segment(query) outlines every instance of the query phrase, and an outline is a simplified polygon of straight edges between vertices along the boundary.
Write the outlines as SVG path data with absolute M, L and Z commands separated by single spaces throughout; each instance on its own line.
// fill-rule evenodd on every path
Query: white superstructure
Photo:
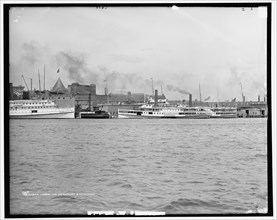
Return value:
M 238 116 L 237 108 L 235 107 L 213 107 L 215 108 L 211 108 L 211 109 L 213 113 L 211 117 L 212 118 L 237 118 Z

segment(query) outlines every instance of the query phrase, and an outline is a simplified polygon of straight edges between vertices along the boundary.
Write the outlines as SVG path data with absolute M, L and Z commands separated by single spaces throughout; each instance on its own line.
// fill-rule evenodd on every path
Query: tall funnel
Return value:
M 91 111 L 91 92 L 89 95 L 89 111 Z
M 158 90 L 155 90 L 155 106 L 159 105 L 158 104 Z
M 192 107 L 192 94 L 189 94 L 189 107 Z

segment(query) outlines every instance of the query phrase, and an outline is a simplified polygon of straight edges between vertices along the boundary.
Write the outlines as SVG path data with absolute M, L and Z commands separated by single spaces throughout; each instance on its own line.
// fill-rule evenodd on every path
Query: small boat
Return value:
M 100 110 L 96 111 L 90 112 L 80 112 L 79 114 L 79 118 L 95 119 L 103 119 L 110 118 L 110 114 L 107 112 Z
M 94 108 L 94 110 L 92 111 L 83 111 L 79 112 L 79 118 L 84 119 L 84 118 L 87 119 L 106 119 L 111 118 L 110 114 L 108 112 L 101 110 L 98 108 Z

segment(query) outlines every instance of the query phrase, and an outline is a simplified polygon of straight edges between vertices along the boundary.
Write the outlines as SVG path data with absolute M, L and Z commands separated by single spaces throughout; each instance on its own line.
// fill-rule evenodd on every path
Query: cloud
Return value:
M 36 42 L 32 41 L 29 43 L 24 43 L 22 46 L 22 51 L 23 53 L 21 57 L 22 58 L 21 60 L 23 63 L 24 64 L 28 66 L 32 66 L 39 62 L 43 55 L 43 48 Z
M 66 85 L 76 82 L 86 84 L 95 83 L 101 92 L 106 78 L 110 91 L 115 92 L 123 89 L 134 92 L 152 93 L 152 84 L 150 77 L 154 79 L 154 89 L 158 88 L 162 85 L 166 96 L 172 99 L 179 99 L 180 95 L 190 93 L 195 96 L 199 93 L 198 86 L 200 82 L 203 97 L 216 96 L 218 91 L 222 100 L 235 96 L 240 97 L 240 87 L 238 83 L 242 81 L 245 95 L 256 97 L 255 93 L 259 91 L 260 82 L 265 82 L 265 71 L 266 60 L 264 54 L 264 38 L 262 34 L 265 29 L 265 22 L 252 15 L 258 11 L 254 10 L 248 14 L 229 8 L 216 9 L 212 8 L 203 9 L 182 7 L 175 11 L 170 8 L 110 8 L 104 12 L 90 8 L 49 8 L 45 9 L 31 8 L 22 11 L 15 7 L 11 12 L 10 21 L 10 79 L 15 85 L 20 82 L 21 74 L 34 78 L 33 83 L 37 84 L 37 72 L 45 63 L 47 72 L 46 83 L 47 88 L 53 85 L 59 76 Z M 14 19 L 19 19 L 19 23 L 12 23 Z M 59 67 L 61 71 L 57 75 L 57 71 Z
M 143 59 L 137 56 L 132 55 L 116 54 L 118 55 L 113 55 L 113 60 L 117 61 L 121 61 L 129 63 L 139 63 L 143 61 Z

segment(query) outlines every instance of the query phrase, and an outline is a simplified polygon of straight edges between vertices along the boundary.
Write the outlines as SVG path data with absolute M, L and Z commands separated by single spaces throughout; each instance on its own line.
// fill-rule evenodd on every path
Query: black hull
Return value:
M 109 119 L 110 117 L 110 115 L 106 114 L 108 115 L 102 115 L 88 114 L 84 114 L 79 118 L 84 119 Z
M 82 116 L 81 119 L 108 119 L 111 117 L 107 116 Z

